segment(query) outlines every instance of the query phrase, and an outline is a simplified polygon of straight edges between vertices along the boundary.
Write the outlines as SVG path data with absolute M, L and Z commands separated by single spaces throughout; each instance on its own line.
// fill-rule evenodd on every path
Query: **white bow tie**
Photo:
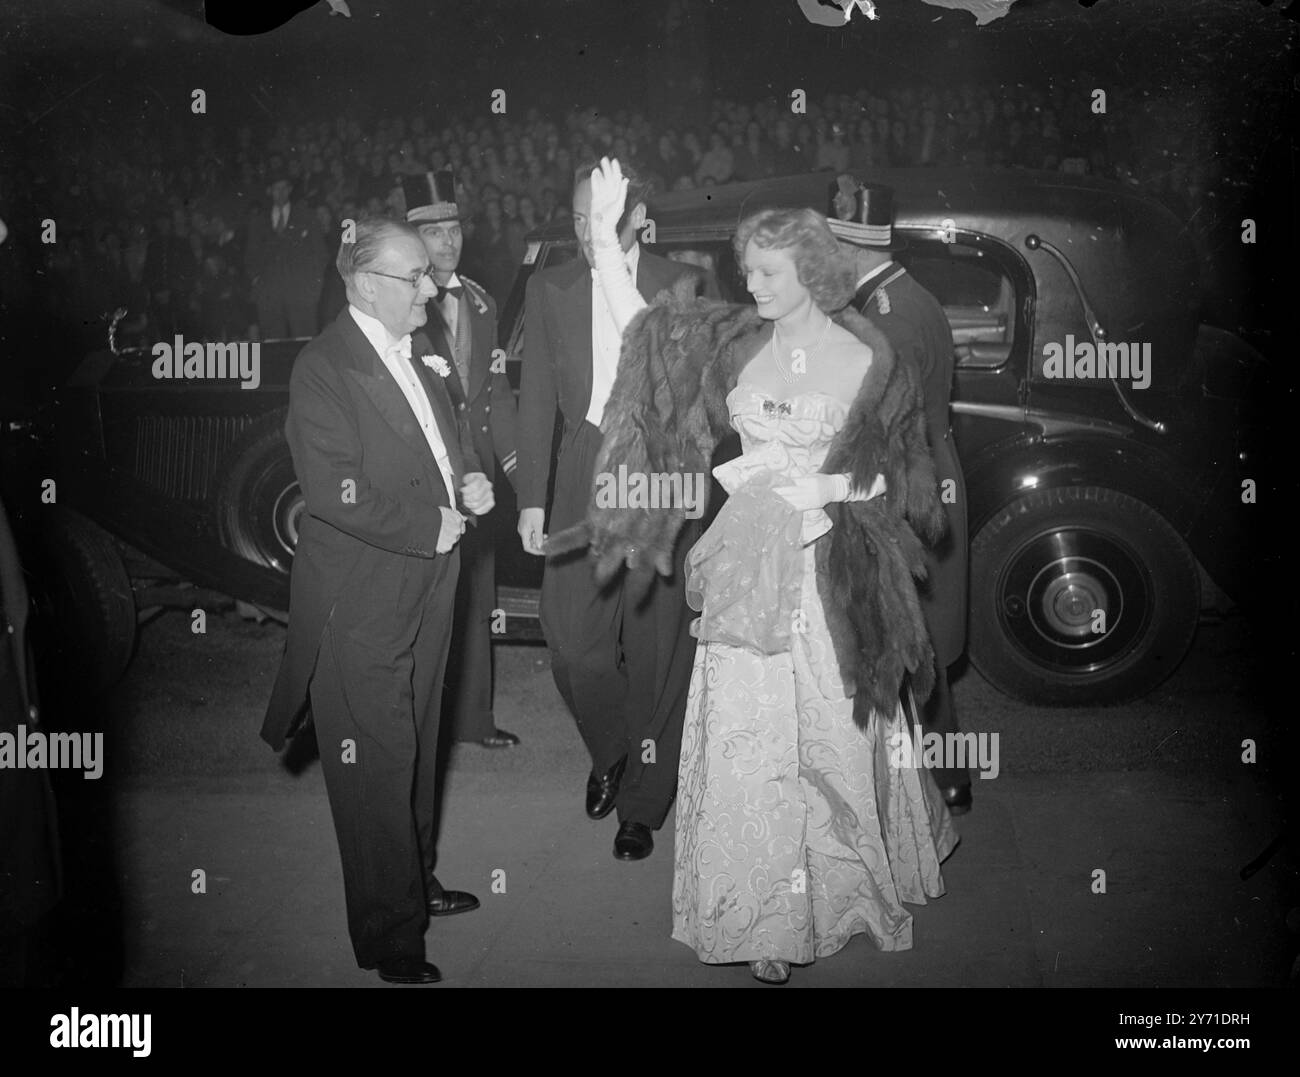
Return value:
M 402 357 L 409 360 L 411 356 L 411 340 L 409 334 L 397 342 L 389 345 L 386 355 L 391 355 L 396 354 Z

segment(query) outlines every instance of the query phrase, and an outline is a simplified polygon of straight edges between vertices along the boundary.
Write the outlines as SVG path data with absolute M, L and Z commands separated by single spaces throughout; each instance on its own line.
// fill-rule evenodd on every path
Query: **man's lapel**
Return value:
M 379 355 L 346 309 L 337 318 L 354 360 L 354 367 L 348 372 L 363 389 L 390 427 L 413 448 L 424 455 L 428 466 L 434 474 L 440 475 L 440 469 L 408 400 Z M 431 379 L 429 370 L 420 360 L 420 356 L 432 352 L 427 339 L 418 334 L 412 337 L 413 366 L 429 400 L 447 451 L 453 474 L 453 489 L 458 489 L 464 469 L 452 406 L 440 379 Z
M 465 406 L 463 400 L 453 401 L 453 397 L 459 397 L 459 393 L 454 390 L 451 383 L 456 376 L 454 365 L 450 357 L 437 353 L 446 359 L 451 369 L 447 379 L 437 374 L 422 361 L 424 357 L 433 353 L 432 346 L 422 330 L 412 335 L 412 358 L 414 367 L 428 396 L 452 469 L 453 489 L 459 490 L 465 471 L 456 416 L 456 408 Z
M 475 399 L 483 389 L 490 373 L 492 361 L 492 338 L 489 312 L 486 308 L 481 311 L 466 293 L 461 299 L 460 315 L 468 331 L 470 352 L 470 383 L 467 393 L 468 399 Z
M 380 356 L 345 307 L 336 320 L 354 358 L 354 366 L 348 372 L 363 389 L 390 427 L 413 447 L 429 452 L 427 442 L 407 399 Z
M 671 261 L 649 254 L 643 247 L 638 257 L 637 288 L 647 302 L 652 302 L 660 291 L 670 288 L 675 277 L 675 266 Z
M 430 299 L 426 305 L 427 319 L 423 331 L 428 337 L 433 353 L 448 360 L 452 373 L 451 377 L 458 379 L 449 329 L 442 310 L 436 299 Z
M 560 321 L 572 351 L 565 358 L 571 365 L 577 381 L 576 414 L 581 418 L 585 417 L 590 404 L 593 377 L 592 304 L 592 277 L 585 261 L 580 256 L 573 264 L 573 276 L 566 285 L 562 285 L 560 304 Z

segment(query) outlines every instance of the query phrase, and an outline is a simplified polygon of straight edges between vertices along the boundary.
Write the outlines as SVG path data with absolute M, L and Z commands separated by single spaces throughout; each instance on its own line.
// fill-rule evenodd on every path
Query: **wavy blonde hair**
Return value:
M 737 262 L 743 270 L 745 249 L 751 240 L 761 249 L 783 249 L 791 251 L 798 279 L 810 292 L 815 303 L 824 312 L 831 313 L 845 306 L 854 294 L 854 275 L 851 263 L 827 224 L 824 216 L 809 208 L 762 210 L 744 219 L 739 226 L 733 242 Z

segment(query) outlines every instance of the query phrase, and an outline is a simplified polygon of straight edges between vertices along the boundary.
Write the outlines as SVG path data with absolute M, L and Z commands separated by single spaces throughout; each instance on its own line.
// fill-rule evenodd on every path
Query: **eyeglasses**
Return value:
M 433 276 L 435 269 L 431 266 L 423 270 L 418 271 L 411 276 L 400 276 L 373 270 L 366 270 L 365 272 L 401 281 L 418 290 L 426 276 L 436 287 L 436 282 Z

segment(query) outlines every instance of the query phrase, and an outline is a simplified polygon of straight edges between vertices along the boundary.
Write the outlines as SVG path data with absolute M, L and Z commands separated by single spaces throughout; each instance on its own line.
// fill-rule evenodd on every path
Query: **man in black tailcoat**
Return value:
M 429 918 L 477 908 L 473 895 L 442 888 L 434 874 L 438 736 L 442 689 L 465 520 L 458 508 L 479 516 L 492 508 L 492 491 L 443 382 L 451 372 L 411 335 L 425 322 L 427 300 L 435 294 L 427 253 L 417 231 L 402 222 L 358 221 L 354 242 L 341 244 L 336 267 L 346 283 L 348 307 L 298 355 L 293 368 L 285 432 L 306 506 L 292 568 L 287 643 L 261 734 L 278 751 L 309 702 L 343 865 L 350 937 L 358 964 L 392 983 L 431 983 L 441 976 L 425 958 L 424 933 Z
M 893 190 L 879 185 L 860 185 L 851 176 L 841 176 L 832 190 L 832 207 L 828 222 L 856 267 L 857 289 L 851 305 L 882 331 L 898 357 L 914 363 L 921 376 L 929 438 L 948 527 L 944 539 L 927 556 L 928 580 L 920 590 L 923 611 L 935 651 L 936 685 L 920 716 L 924 731 L 942 734 L 958 732 L 947 670 L 962 654 L 966 643 L 968 588 L 968 554 L 965 483 L 950 429 L 949 410 L 955 352 L 950 325 L 939 302 L 892 257 L 907 244 L 893 235 Z M 972 802 L 969 771 L 937 767 L 934 775 L 954 815 L 968 811 Z
M 491 483 L 496 478 L 497 464 L 508 479 L 516 469 L 514 394 L 505 371 L 504 355 L 496 355 L 498 339 L 497 305 L 480 284 L 457 272 L 462 250 L 461 214 L 456 199 L 453 172 L 446 170 L 402 178 L 408 222 L 418 229 L 429 255 L 438 294 L 427 304 L 428 320 L 424 329 L 436 354 L 447 359 L 451 369 L 445 383 L 457 408 L 465 418 L 484 474 Z M 491 641 L 496 604 L 495 554 L 490 536 L 469 528 L 460 543 L 461 570 L 447 680 L 447 701 L 453 739 L 499 749 L 520 744 L 517 735 L 496 727 L 493 711 L 493 670 Z
M 620 860 L 641 860 L 653 851 L 652 832 L 662 826 L 675 792 L 683 720 L 695 646 L 683 586 L 683 557 L 699 534 L 699 521 L 688 521 L 677 541 L 674 576 L 661 579 L 652 568 L 625 573 L 603 589 L 595 580 L 592 565 L 582 552 L 549 558 L 545 568 L 540 611 L 556 684 L 576 721 L 592 760 L 585 805 L 589 818 L 601 819 L 616 807 L 620 823 L 613 854 Z M 582 256 L 569 263 L 539 271 L 528 280 L 525 304 L 524 362 L 519 406 L 517 491 L 520 538 L 526 552 L 542 556 L 556 406 L 564 417 L 548 529 L 555 534 L 585 519 L 602 438 L 599 427 L 617 368 L 622 340 L 593 273 L 588 223 L 593 163 L 576 172 L 572 204 L 574 227 Z M 637 236 L 646 219 L 649 185 L 624 165 L 630 183 L 626 211 L 618 226 L 628 270 L 647 301 L 687 274 L 695 277 L 697 290 L 716 296 L 715 282 L 695 268 L 654 255 L 641 247 Z

